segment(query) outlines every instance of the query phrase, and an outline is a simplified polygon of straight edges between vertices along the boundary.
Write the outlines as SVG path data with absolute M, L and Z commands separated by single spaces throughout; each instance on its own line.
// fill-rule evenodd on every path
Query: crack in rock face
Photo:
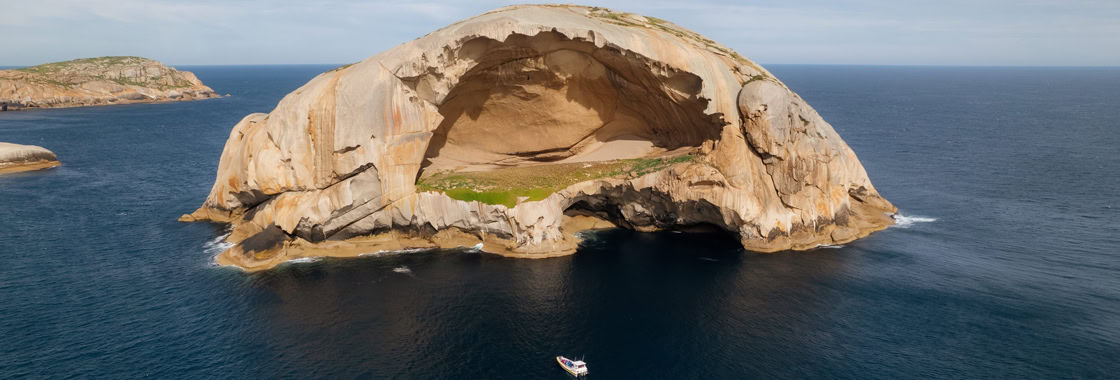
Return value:
M 702 228 L 722 230 L 751 250 L 766 252 L 848 242 L 890 225 L 894 207 L 876 192 L 855 154 L 812 108 L 764 69 L 721 45 L 666 21 L 582 6 L 511 6 L 465 20 L 354 64 L 327 72 L 285 97 L 271 114 L 250 114 L 233 128 L 221 157 L 215 185 L 201 208 L 181 220 L 209 220 L 233 224 L 230 242 L 239 243 L 220 255 L 217 261 L 251 270 L 266 269 L 284 261 L 306 256 L 353 256 L 380 250 L 483 245 L 485 251 L 519 257 L 547 257 L 575 252 L 580 230 L 611 227 L 645 230 Z M 512 200 L 494 202 L 496 193 Z M 511 177 L 529 171 L 528 179 Z M 588 167 L 615 168 L 593 172 Z

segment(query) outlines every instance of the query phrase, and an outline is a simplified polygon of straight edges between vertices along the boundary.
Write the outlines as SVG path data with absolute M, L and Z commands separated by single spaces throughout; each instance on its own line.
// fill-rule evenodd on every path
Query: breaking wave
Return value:
M 209 265 L 215 267 L 225 267 L 217 263 L 217 255 L 234 246 L 234 244 L 227 242 L 226 239 L 230 236 L 230 232 L 227 232 L 208 241 L 203 244 L 203 250 L 209 257 Z
M 234 244 L 227 242 L 226 239 L 230 236 L 230 232 L 226 232 L 226 233 L 216 237 L 204 243 L 203 246 L 204 252 L 212 256 L 214 256 L 234 246 Z
M 393 272 L 412 275 L 412 273 L 411 269 L 406 266 L 402 265 L 393 269 Z
M 430 248 L 408 248 L 410 249 L 392 250 L 382 250 L 374 252 L 362 253 L 357 256 L 361 257 L 381 257 L 412 253 L 417 253 L 427 251 L 432 249 Z
M 284 262 L 286 264 L 297 264 L 312 263 L 317 262 L 322 260 L 322 257 L 303 257 L 301 258 L 292 259 Z
M 842 248 L 845 246 L 841 244 L 820 244 L 813 248 L 816 249 L 837 249 Z
M 904 228 L 909 228 L 917 223 L 925 223 L 934 222 L 938 219 L 931 217 L 917 216 L 913 216 L 903 215 L 902 213 L 898 213 L 891 216 L 895 220 L 895 225 L 891 227 Z

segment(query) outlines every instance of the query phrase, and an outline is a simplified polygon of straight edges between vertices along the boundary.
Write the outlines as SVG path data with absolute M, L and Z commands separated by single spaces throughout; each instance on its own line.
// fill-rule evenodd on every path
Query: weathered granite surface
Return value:
M 256 270 L 301 256 L 349 256 L 381 249 L 482 244 L 486 251 L 521 257 L 544 257 L 574 252 L 579 240 L 573 233 L 590 226 L 614 225 L 643 230 L 704 226 L 725 230 L 752 251 L 774 251 L 848 242 L 888 226 L 896 209 L 876 192 L 858 158 L 831 127 L 801 98 L 763 68 L 722 45 L 663 20 L 594 7 L 539 5 L 506 7 L 464 20 L 356 63 L 322 74 L 284 98 L 270 114 L 250 114 L 234 127 L 223 151 L 214 186 L 200 209 L 180 219 L 231 223 L 234 247 L 221 254 L 217 261 Z M 532 164 L 549 171 L 549 163 L 622 159 L 687 153 L 696 158 L 635 178 L 598 178 L 559 189 L 543 200 L 522 202 L 513 207 L 455 200 L 442 193 L 417 191 L 417 180 L 434 171 L 473 171 Z

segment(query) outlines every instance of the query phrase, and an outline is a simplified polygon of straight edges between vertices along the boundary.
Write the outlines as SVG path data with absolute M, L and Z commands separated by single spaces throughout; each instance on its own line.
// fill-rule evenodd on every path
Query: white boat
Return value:
M 563 356 L 557 356 L 556 359 L 563 369 L 575 376 L 584 376 L 588 374 L 588 370 L 585 362 L 577 360 L 575 361 L 569 359 Z

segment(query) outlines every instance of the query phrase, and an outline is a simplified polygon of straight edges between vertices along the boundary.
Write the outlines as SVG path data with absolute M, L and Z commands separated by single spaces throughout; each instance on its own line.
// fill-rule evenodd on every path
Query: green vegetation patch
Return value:
M 753 82 L 755 81 L 768 79 L 769 77 L 765 75 L 760 74 L 758 75 L 754 75 L 749 78 L 748 79 L 744 84 Z
M 327 71 L 326 73 L 328 73 L 340 71 L 350 67 L 358 63 L 356 62 L 354 63 L 346 64 Z
M 435 191 L 442 192 L 453 199 L 465 201 L 477 201 L 487 204 L 514 207 L 520 198 L 527 198 L 526 201 L 536 201 L 545 199 L 554 192 L 583 181 L 608 178 L 633 178 L 658 171 L 675 164 L 689 162 L 695 159 L 691 154 L 672 157 L 645 158 L 595 162 L 556 164 L 506 168 L 482 172 L 440 172 L 420 179 L 417 183 L 417 188 L 421 191 Z
M 172 84 L 165 83 L 165 77 L 161 76 L 149 78 L 141 81 L 132 80 L 125 78 L 109 78 L 102 75 L 96 75 L 97 70 L 109 69 L 115 66 L 126 66 L 154 62 L 146 58 L 131 56 L 104 56 L 106 57 L 85 58 L 68 61 L 48 63 L 31 67 L 19 68 L 14 70 L 40 75 L 38 77 L 26 78 L 31 82 L 48 84 L 70 88 L 76 85 L 91 81 L 104 81 L 116 83 L 122 85 L 154 88 L 165 90 L 180 88 L 188 88 L 192 86 L 190 82 L 180 76 L 172 75 Z M 167 68 L 173 73 L 173 69 Z
M 60 71 L 81 64 L 90 64 L 106 68 L 111 66 L 131 63 L 133 61 L 148 61 L 144 58 L 131 56 L 107 56 L 105 57 L 85 58 L 68 61 L 48 63 L 30 67 L 14 69 L 20 71 L 38 73 L 48 73 Z
M 457 188 L 443 192 L 448 196 L 454 199 L 465 201 L 476 201 L 487 204 L 496 205 L 503 205 L 513 208 L 517 203 L 518 198 L 527 198 L 527 201 L 538 201 L 546 198 L 555 191 L 547 188 L 527 189 L 515 189 L 504 191 L 476 191 L 469 189 Z

